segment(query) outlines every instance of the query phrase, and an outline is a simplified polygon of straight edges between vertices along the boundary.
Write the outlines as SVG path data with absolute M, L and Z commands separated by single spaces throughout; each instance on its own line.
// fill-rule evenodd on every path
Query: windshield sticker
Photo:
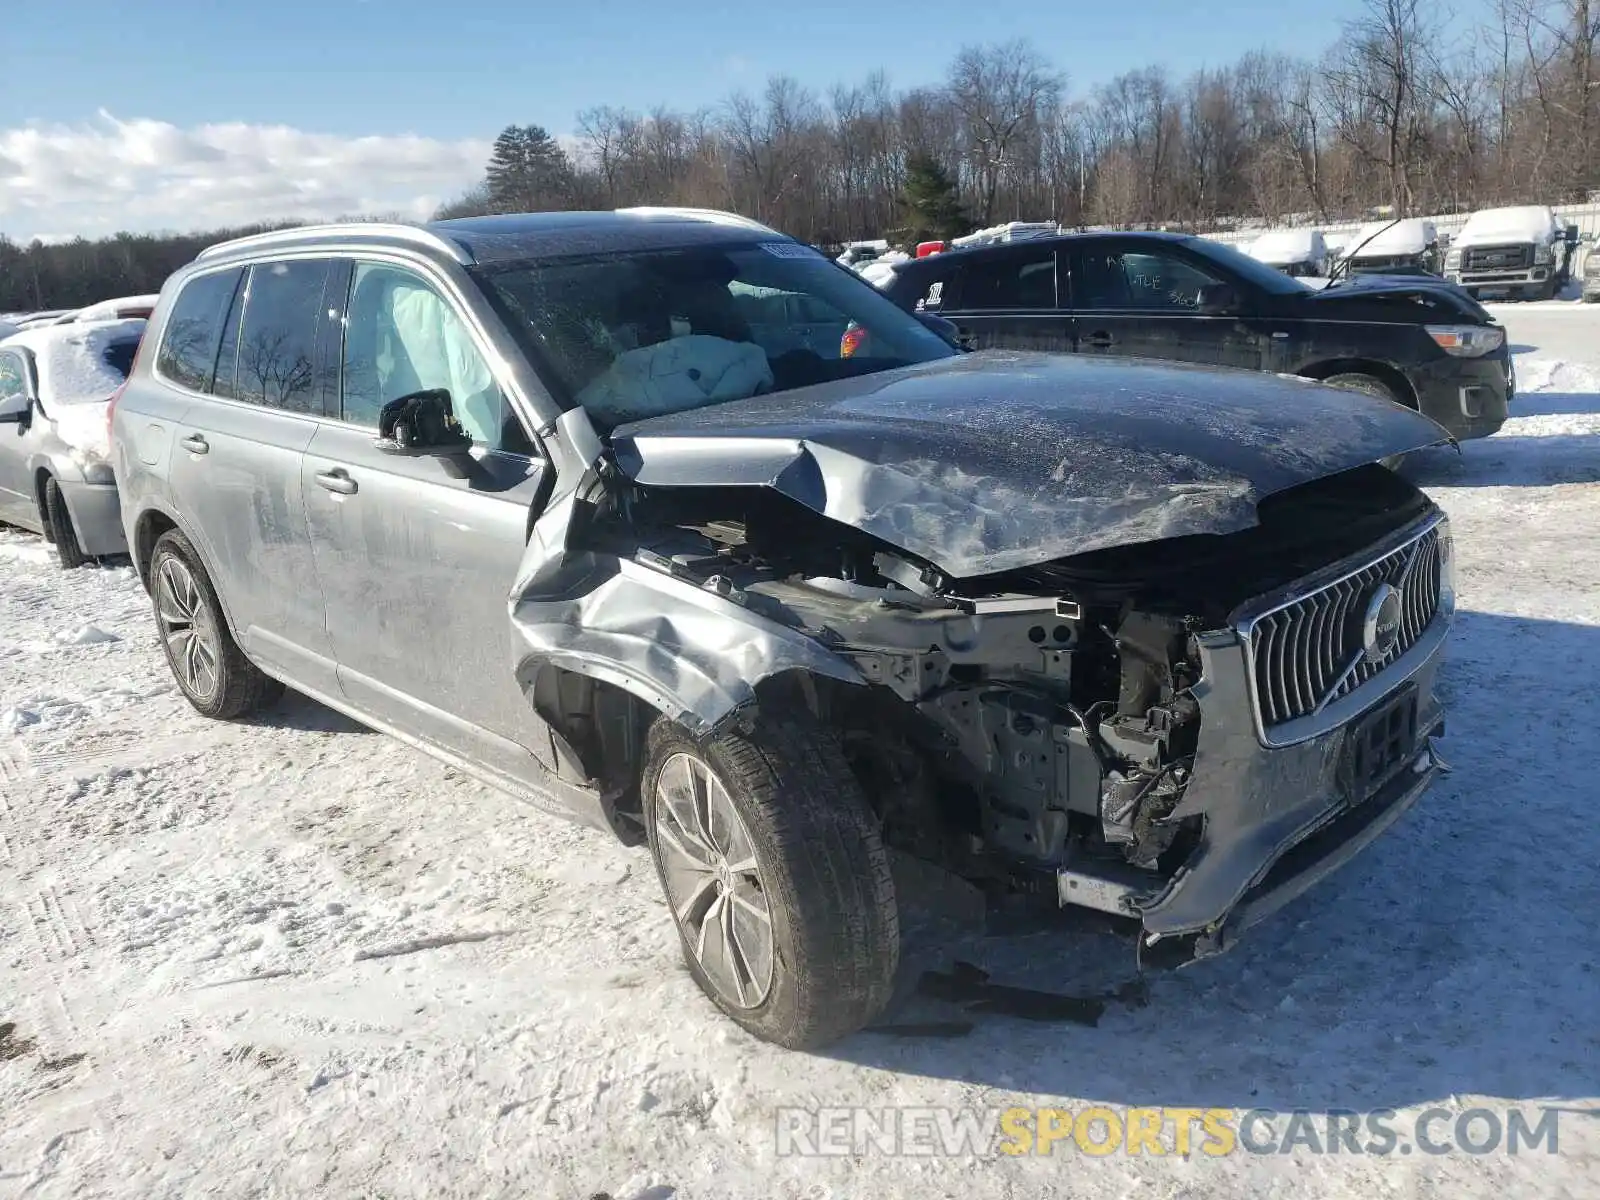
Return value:
M 789 259 L 820 257 L 817 251 L 808 246 L 802 244 L 789 242 L 769 242 L 760 244 L 763 250 L 775 257 Z

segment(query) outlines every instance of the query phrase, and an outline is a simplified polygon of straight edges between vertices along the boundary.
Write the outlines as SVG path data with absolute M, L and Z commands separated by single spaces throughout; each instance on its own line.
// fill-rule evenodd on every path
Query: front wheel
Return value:
M 640 791 L 651 852 L 680 936 L 689 972 L 704 993 L 740 1026 L 762 1040 L 793 1049 L 815 1048 L 859 1030 L 881 1011 L 890 998 L 899 956 L 898 916 L 888 858 L 875 817 L 836 737 L 803 713 L 764 716 L 752 732 L 725 731 L 702 743 L 665 717 L 652 727 Z

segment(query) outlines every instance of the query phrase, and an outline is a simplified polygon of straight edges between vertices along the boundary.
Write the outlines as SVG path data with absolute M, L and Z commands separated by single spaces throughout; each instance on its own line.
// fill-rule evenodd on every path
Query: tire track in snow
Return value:
M 221 748 L 233 734 L 231 730 L 207 731 L 197 733 L 138 739 L 133 733 L 113 739 L 120 744 L 76 746 L 40 753 L 30 758 L 29 771 L 38 779 L 94 777 L 123 769 L 152 768 L 174 760 Z
M 7 816 L 12 809 L 11 796 L 14 788 L 19 785 L 29 773 L 28 760 L 25 750 L 13 740 L 12 745 L 0 745 L 0 786 L 0 818 Z
M 97 948 L 98 940 L 91 927 L 86 923 L 70 895 L 63 895 L 54 885 L 47 885 L 23 904 L 30 927 L 41 955 L 49 962 L 60 963 L 76 958 L 86 949 Z

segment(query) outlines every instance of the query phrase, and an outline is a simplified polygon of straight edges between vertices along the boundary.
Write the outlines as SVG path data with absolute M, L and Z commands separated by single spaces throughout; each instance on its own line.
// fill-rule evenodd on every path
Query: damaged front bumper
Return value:
M 1142 926 L 1141 955 L 1174 965 L 1221 953 L 1247 928 L 1271 915 L 1358 854 L 1412 806 L 1445 768 L 1433 745 L 1445 726 L 1435 684 L 1453 616 L 1453 587 L 1442 579 L 1441 604 L 1414 642 L 1361 684 L 1307 717 L 1269 729 L 1262 725 L 1262 705 L 1252 686 L 1251 629 L 1220 631 L 1199 639 L 1204 678 L 1195 691 L 1201 712 L 1201 736 L 1192 776 L 1171 820 L 1199 819 L 1203 827 L 1194 851 L 1164 884 L 1153 886 L 1132 872 L 1116 876 L 1067 869 L 1058 873 L 1058 899 L 1136 918 Z M 1437 539 L 1448 559 L 1448 529 L 1441 521 L 1420 535 Z M 1389 551 L 1389 560 L 1412 553 L 1415 540 Z
M 1440 617 L 1415 646 L 1378 679 L 1384 685 L 1359 717 L 1318 736 L 1284 747 L 1262 746 L 1252 729 L 1210 729 L 1202 735 L 1202 749 L 1184 801 L 1176 815 L 1203 814 L 1205 826 L 1199 847 L 1163 892 L 1138 910 L 1148 946 L 1167 938 L 1186 938 L 1195 958 L 1221 953 L 1244 929 L 1269 916 L 1355 856 L 1413 805 L 1443 768 L 1432 744 L 1445 722 L 1433 688 L 1449 624 Z M 1247 712 L 1245 659 L 1236 645 L 1206 647 L 1208 687 L 1224 712 Z

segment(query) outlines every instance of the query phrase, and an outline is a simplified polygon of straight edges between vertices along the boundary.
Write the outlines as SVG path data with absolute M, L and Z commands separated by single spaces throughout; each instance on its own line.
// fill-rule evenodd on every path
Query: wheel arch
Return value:
M 1378 360 L 1359 358 L 1339 358 L 1320 361 L 1300 368 L 1296 373 L 1304 377 L 1320 381 L 1342 374 L 1360 374 L 1372 376 L 1385 384 L 1393 393 L 1398 401 L 1409 407 L 1420 411 L 1420 405 L 1416 390 L 1403 372 L 1391 364 Z
M 137 573 L 147 593 L 151 587 L 149 569 L 155 546 L 162 535 L 170 531 L 177 531 L 187 540 L 207 575 L 228 623 L 229 629 L 237 639 L 238 632 L 228 599 L 217 584 L 217 573 L 202 541 L 170 510 L 158 505 L 149 505 L 141 511 L 135 521 L 129 549 Z
M 800 705 L 821 721 L 828 719 L 826 691 L 845 682 L 795 664 L 751 681 L 749 697 L 710 723 L 695 716 L 687 700 L 657 679 L 647 678 L 581 657 L 559 656 L 523 661 L 516 679 L 535 714 L 551 730 L 550 768 L 568 782 L 596 788 L 601 796 L 601 809 L 610 828 L 626 843 L 633 844 L 643 839 L 642 808 L 637 782 L 647 755 L 647 740 L 651 727 L 662 717 L 674 722 L 696 741 L 705 741 L 730 724 L 754 720 L 766 704 L 781 708 Z

